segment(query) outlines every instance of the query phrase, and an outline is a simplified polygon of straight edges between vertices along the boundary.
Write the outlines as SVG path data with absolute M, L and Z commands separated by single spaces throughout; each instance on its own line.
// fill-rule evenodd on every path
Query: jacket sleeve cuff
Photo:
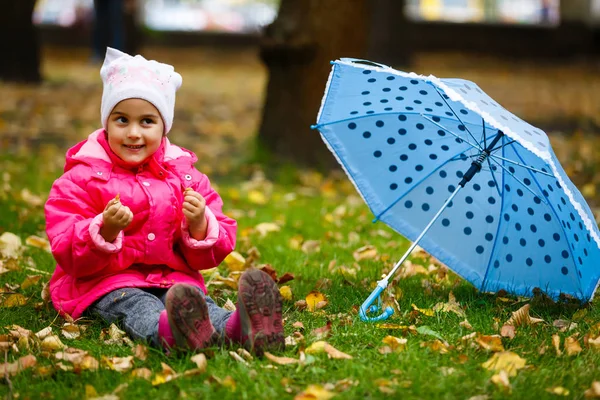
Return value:
M 124 236 L 123 231 L 119 232 L 118 236 L 112 243 L 105 241 L 99 232 L 103 224 L 102 217 L 101 213 L 94 218 L 90 224 L 89 229 L 89 233 L 92 241 L 97 248 L 104 251 L 108 253 L 117 253 L 122 249 L 123 237 Z
M 219 225 L 217 220 L 210 208 L 206 206 L 205 211 L 205 215 L 207 222 L 207 234 L 204 240 L 196 240 L 191 237 L 186 219 L 184 218 L 181 226 L 182 234 L 182 240 L 187 247 L 194 249 L 206 249 L 212 247 L 216 242 L 219 236 Z

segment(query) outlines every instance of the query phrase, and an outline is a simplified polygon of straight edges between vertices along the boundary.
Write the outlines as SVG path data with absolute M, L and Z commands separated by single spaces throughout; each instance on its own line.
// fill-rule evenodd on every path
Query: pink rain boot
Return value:
M 175 284 L 167 292 L 165 304 L 170 328 L 177 347 L 195 350 L 211 346 L 217 341 L 219 336 L 211 323 L 208 313 L 208 309 L 204 298 L 195 287 L 185 284 Z

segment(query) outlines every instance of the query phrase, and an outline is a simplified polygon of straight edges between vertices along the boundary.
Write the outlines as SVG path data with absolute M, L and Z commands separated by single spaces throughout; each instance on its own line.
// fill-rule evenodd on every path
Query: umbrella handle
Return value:
M 384 280 L 379 281 L 376 288 L 372 292 L 369 296 L 359 308 L 359 315 L 361 320 L 373 322 L 388 319 L 394 312 L 393 308 L 388 306 L 383 312 L 383 313 L 375 317 L 371 317 L 367 316 L 367 312 L 374 312 L 379 311 L 380 307 L 372 304 L 380 295 L 387 286 L 388 282 L 385 278 Z

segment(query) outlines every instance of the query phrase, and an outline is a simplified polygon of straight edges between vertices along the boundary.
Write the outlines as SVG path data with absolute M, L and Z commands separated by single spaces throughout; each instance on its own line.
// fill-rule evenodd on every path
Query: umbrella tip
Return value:
M 313 129 L 313 130 L 318 128 L 318 125 L 311 125 L 310 128 Z
M 330 64 L 333 65 L 335 64 L 335 61 L 330 61 Z

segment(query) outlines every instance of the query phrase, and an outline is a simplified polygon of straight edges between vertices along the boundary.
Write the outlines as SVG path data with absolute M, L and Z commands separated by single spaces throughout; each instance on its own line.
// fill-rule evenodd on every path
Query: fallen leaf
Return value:
M 30 246 L 42 249 L 48 252 L 51 252 L 51 247 L 49 242 L 47 238 L 43 238 L 38 236 L 33 235 L 26 238 L 25 243 Z
M 118 372 L 124 372 L 129 370 L 133 368 L 133 362 L 134 356 L 120 357 L 110 357 L 102 356 L 102 365 L 109 369 L 114 370 Z
M 287 301 L 291 301 L 292 299 L 292 292 L 290 287 L 288 286 L 283 286 L 279 288 L 279 291 L 283 299 Z
M 133 370 L 132 369 L 131 375 L 133 378 L 137 378 L 144 379 L 148 381 L 150 381 L 151 380 L 152 372 L 150 369 L 146 368 L 137 368 Z
M 299 300 L 294 303 L 294 305 L 298 311 L 301 311 L 307 308 L 308 306 L 308 305 L 307 301 L 303 299 L 304 300 Z
M 248 200 L 252 203 L 255 204 L 259 205 L 263 205 L 267 204 L 268 200 L 264 193 L 258 190 L 250 190 L 247 195 Z
M 368 259 L 373 259 L 377 257 L 377 249 L 372 245 L 369 245 L 361 247 L 353 252 L 353 256 L 355 260 L 357 262 Z
M 134 348 L 133 353 L 134 357 L 142 361 L 146 361 L 148 354 L 148 348 L 142 344 L 137 344 Z
M 259 233 L 261 237 L 265 237 L 268 233 L 277 232 L 281 230 L 280 226 L 274 223 L 266 222 L 262 223 L 260 223 L 253 228 Z
M 253 361 L 254 359 L 254 358 L 246 349 L 242 348 L 238 348 L 237 351 L 238 354 L 245 360 L 249 362 Z
M 67 346 L 63 344 L 60 340 L 58 336 L 54 335 L 52 335 L 45 337 L 42 341 L 39 347 L 43 350 L 52 351 L 54 351 L 66 348 Z
M 487 361 L 481 364 L 483 367 L 491 371 L 500 372 L 501 370 L 505 370 L 509 376 L 516 376 L 517 370 L 524 368 L 526 364 L 526 360 L 522 358 L 515 353 L 508 351 L 494 353 L 492 357 Z
M 464 310 L 460 306 L 460 304 L 456 301 L 455 297 L 451 291 L 449 294 L 449 301 L 446 303 L 438 303 L 433 307 L 433 311 L 438 312 L 452 312 L 462 318 L 466 317 Z
M 529 313 L 530 305 L 526 304 L 515 312 L 513 312 L 511 318 L 503 325 L 512 325 L 516 327 L 523 326 L 531 325 L 545 321 L 543 319 L 535 318 L 531 317 Z
M 199 353 L 191 357 L 191 361 L 195 363 L 198 369 L 199 369 L 203 372 L 205 372 L 207 368 L 207 361 L 206 357 L 203 353 Z
M 281 365 L 285 365 L 296 364 L 300 361 L 298 360 L 293 358 L 285 357 L 279 357 L 272 354 L 268 352 L 264 352 L 264 356 L 269 360 L 274 363 Z
M 22 242 L 20 237 L 10 232 L 4 232 L 0 237 L 0 258 L 18 258 L 21 254 L 23 250 Z
M 512 325 L 503 325 L 501 329 L 500 334 L 503 337 L 507 337 L 511 339 L 513 339 L 515 336 L 515 327 Z
M 32 276 L 27 276 L 21 284 L 21 289 L 24 290 L 32 286 L 37 285 L 41 278 L 41 275 L 30 275 Z
M 81 333 L 80 326 L 70 323 L 66 322 L 68 323 L 64 323 L 61 329 L 62 336 L 68 339 L 76 339 L 80 337 Z
M 306 297 L 306 299 L 305 299 L 308 311 L 313 312 L 317 309 L 317 305 L 321 302 L 326 302 L 326 297 L 322 293 L 315 291 L 311 291 Z
M 582 351 L 582 348 L 577 338 L 576 338 L 572 336 L 565 338 L 564 344 L 564 348 L 567 355 L 569 356 L 576 355 Z
M 48 327 L 44 328 L 35 334 L 35 336 L 42 340 L 48 336 L 52 334 L 52 329 L 49 325 Z
M 324 349 L 327 354 L 329 358 L 338 359 L 350 359 L 354 358 L 352 356 L 342 352 L 327 343 L 325 343 Z
M 555 387 L 546 388 L 545 390 L 550 393 L 553 394 L 560 396 L 569 396 L 570 392 L 569 390 L 563 387 L 559 386 L 553 386 Z
M 405 350 L 406 349 L 407 339 L 405 338 L 399 338 L 389 335 L 382 340 L 384 344 L 388 345 L 391 351 L 394 352 L 399 353 Z
M 331 335 L 331 329 L 332 325 L 331 321 L 328 320 L 325 326 L 318 328 L 314 329 L 311 333 L 315 338 L 317 340 L 325 339 Z
M 587 343 L 588 347 L 596 349 L 600 349 L 600 336 L 599 336 L 595 338 L 588 338 Z
M 294 397 L 294 400 L 328 400 L 335 396 L 336 394 L 330 391 L 326 390 L 323 386 L 319 385 L 309 385 L 305 390 Z
M 287 272 L 286 271 L 277 281 L 277 283 L 281 285 L 294 279 L 295 278 L 294 274 Z
M 297 329 L 303 330 L 304 328 L 304 326 L 302 322 L 301 321 L 297 321 L 293 323 L 292 326 Z
M 493 383 L 497 386 L 509 392 L 509 394 L 512 390 L 509 379 L 508 373 L 504 370 L 500 370 L 498 374 L 493 375 L 490 380 Z
M 224 260 L 224 262 L 230 271 L 242 271 L 246 269 L 246 261 L 244 257 L 239 253 L 233 250 Z
M 416 311 L 424 315 L 432 317 L 435 314 L 433 310 L 429 309 L 421 309 L 414 304 L 412 304 L 412 308 Z
M 27 300 L 26 297 L 19 293 L 15 293 L 17 294 L 12 294 L 8 296 L 3 300 L 1 305 L 0 306 L 0 307 L 9 308 L 20 306 L 27 304 Z
M 35 356 L 31 355 L 27 355 L 20 358 L 16 361 L 12 363 L 6 363 L 0 364 L 0 376 L 8 375 L 10 376 L 14 376 L 20 372 L 26 369 L 33 367 L 37 364 L 37 360 Z
M 249 363 L 238 354 L 236 352 L 230 351 L 229 352 L 230 357 L 234 359 L 236 361 L 246 366 L 249 366 Z
M 441 354 L 445 354 L 449 352 L 449 345 L 440 340 L 437 339 L 433 341 L 423 342 L 419 343 L 421 347 L 426 347 L 435 352 L 437 352 Z
M 475 340 L 480 346 L 483 349 L 495 352 L 500 352 L 505 351 L 502 342 L 501 337 L 497 335 L 477 335 Z
M 554 334 L 553 336 L 552 334 L 552 344 L 555 349 L 557 356 L 561 356 L 562 354 L 562 352 L 560 348 L 560 342 L 561 340 L 559 335 L 558 334 Z
M 460 322 L 459 325 L 464 328 L 469 330 L 473 330 L 473 328 L 472 326 L 466 318 L 465 320 Z
M 584 395 L 586 399 L 596 399 L 600 398 L 600 381 L 596 381 L 592 382 L 591 387 L 584 392 Z
M 236 306 L 231 300 L 232 299 L 227 299 L 226 303 L 223 305 L 223 309 L 230 311 L 235 311 L 237 307 Z
M 554 321 L 553 322 L 553 326 L 558 329 L 559 329 L 560 332 L 564 332 L 572 330 L 576 328 L 578 324 L 574 322 L 572 322 L 565 320 L 559 319 Z

